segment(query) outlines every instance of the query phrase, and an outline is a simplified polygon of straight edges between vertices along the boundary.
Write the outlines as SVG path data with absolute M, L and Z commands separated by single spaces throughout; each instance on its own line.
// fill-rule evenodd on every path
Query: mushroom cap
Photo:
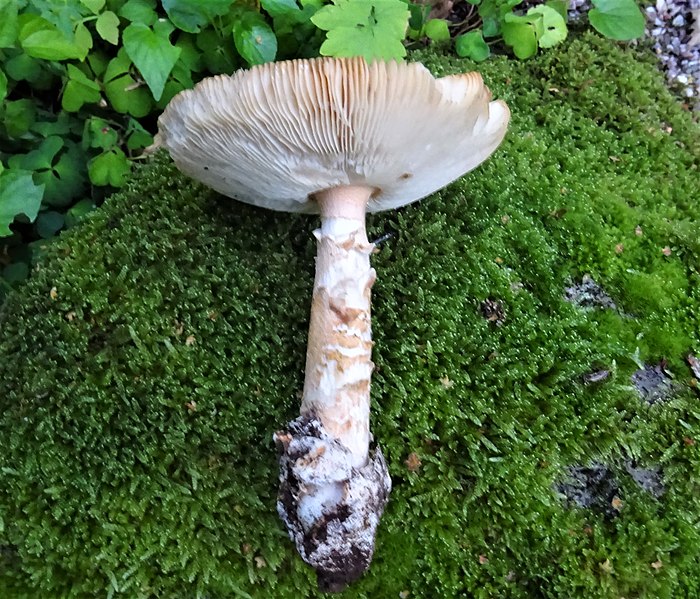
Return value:
M 366 210 L 374 212 L 400 207 L 431 194 L 479 165 L 495 150 L 504 137 L 510 114 L 504 101 L 491 101 L 491 93 L 477 72 L 434 78 L 422 64 L 375 61 L 369 64 L 361 57 L 349 58 L 322 58 L 269 63 L 227 76 L 213 76 L 174 97 L 160 117 L 155 145 L 165 147 L 181 171 L 223 194 L 251 204 L 275 210 L 314 213 L 320 211 L 312 194 L 343 185 L 363 185 L 375 188 Z

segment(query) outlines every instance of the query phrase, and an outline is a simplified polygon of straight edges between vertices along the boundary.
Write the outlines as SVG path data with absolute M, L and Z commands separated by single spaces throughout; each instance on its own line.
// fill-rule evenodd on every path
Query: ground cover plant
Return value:
M 700 351 L 699 135 L 697 126 L 669 95 L 656 68 L 639 55 L 590 35 L 522 64 L 497 57 L 478 66 L 495 95 L 513 107 L 513 122 L 505 143 L 489 162 L 444 191 L 393 214 L 370 216 L 370 238 L 384 238 L 372 262 L 382 274 L 373 292 L 375 355 L 373 429 L 384 447 L 395 488 L 381 524 L 373 566 L 347 597 L 698 597 L 700 558 L 700 410 L 694 358 Z M 226 200 L 189 182 L 161 154 L 97 212 L 50 247 L 35 276 L 5 303 L 0 316 L 0 586 L 4 597 L 317 597 L 313 573 L 298 559 L 275 513 L 277 464 L 271 433 L 297 412 L 313 266 L 313 218 L 276 215 Z M 471 61 L 424 52 L 412 54 L 439 75 L 472 69 Z
M 407 47 L 421 46 L 429 42 L 451 47 L 460 55 L 484 61 L 492 48 L 523 58 L 560 43 L 567 36 L 567 11 L 563 0 L 550 0 L 542 6 L 519 8 L 520 0 L 462 0 L 461 5 L 470 9 L 455 22 L 433 15 L 430 2 L 399 0 L 167 0 L 0 0 L 0 302 L 9 289 L 27 278 L 45 248 L 63 230 L 69 229 L 104 200 L 108 194 L 124 185 L 155 133 L 155 120 L 173 96 L 204 77 L 270 61 L 324 55 L 391 59 L 405 56 Z M 590 24 L 604 35 L 624 40 L 642 36 L 644 19 L 633 0 L 597 0 L 589 15 Z

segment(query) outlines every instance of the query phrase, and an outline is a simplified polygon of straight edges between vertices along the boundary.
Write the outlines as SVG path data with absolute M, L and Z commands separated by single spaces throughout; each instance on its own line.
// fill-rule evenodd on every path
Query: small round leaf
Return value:
M 446 41 L 450 39 L 450 34 L 447 21 L 440 19 L 431 19 L 426 23 L 424 32 L 427 37 L 432 40 L 438 42 Z
M 645 26 L 645 18 L 634 0 L 593 0 L 594 8 L 588 12 L 590 24 L 603 35 L 609 38 L 621 41 L 626 41 L 638 38 L 643 35 Z
M 484 40 L 481 30 L 475 30 L 459 36 L 455 40 L 455 50 L 459 56 L 469 58 L 477 62 L 484 61 L 490 54 L 490 49 Z

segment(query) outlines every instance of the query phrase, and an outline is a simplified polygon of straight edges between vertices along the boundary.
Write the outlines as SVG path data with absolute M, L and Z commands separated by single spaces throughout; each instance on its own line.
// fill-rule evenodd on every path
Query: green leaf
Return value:
M 154 24 L 159 19 L 155 9 L 156 5 L 155 0 L 128 0 L 118 11 L 118 15 L 134 23 L 139 23 L 150 26 Z
M 568 3 L 564 0 L 547 0 L 545 5 L 557 11 L 562 17 L 565 21 L 568 21 Z
M 203 61 L 206 70 L 213 74 L 226 73 L 230 73 L 238 67 L 238 57 L 234 51 L 234 45 L 230 43 L 229 39 L 224 40 L 217 31 L 211 28 L 206 28 L 196 36 L 196 46 L 201 51 L 200 55 Z
M 139 122 L 134 119 L 130 119 L 128 124 L 126 133 L 127 137 L 127 148 L 132 151 L 141 149 L 153 144 L 153 136 L 145 129 L 141 126 Z
M 528 10 L 527 17 L 541 17 L 542 21 L 542 32 L 537 35 L 538 41 L 538 45 L 543 48 L 550 48 L 560 43 L 567 37 L 568 31 L 565 19 L 553 8 L 543 5 L 539 5 Z
M 8 136 L 15 139 L 22 137 L 28 131 L 35 121 L 36 115 L 36 109 L 35 104 L 32 100 L 26 99 L 21 99 L 16 101 L 6 101 L 3 121 Z
M 2 70 L 0 70 L 0 103 L 2 103 L 7 95 L 8 85 L 8 81 L 6 76 Z
M 126 181 L 126 177 L 130 170 L 130 164 L 124 153 L 119 148 L 117 148 L 104 152 L 91 160 L 88 166 L 88 173 L 91 181 L 94 185 L 101 186 L 110 185 L 114 187 L 122 187 Z
M 44 186 L 44 202 L 53 206 L 64 206 L 72 203 L 74 197 L 82 191 L 84 181 L 83 174 L 85 166 L 86 157 L 73 142 L 65 141 L 60 136 L 52 136 L 47 138 L 34 150 L 26 154 L 12 156 L 8 162 L 12 168 L 25 170 L 33 172 L 35 182 Z
M 54 237 L 64 225 L 65 221 L 64 215 L 56 211 L 47 211 L 39 214 L 36 220 L 36 224 L 37 232 L 41 238 L 48 239 Z
M 92 148 L 110 149 L 119 143 L 119 134 L 106 120 L 93 116 L 86 120 L 83 133 L 83 148 L 93 147 Z
M 0 173 L 0 237 L 10 236 L 12 232 L 9 226 L 18 215 L 22 214 L 32 221 L 36 218 L 41 204 L 43 193 L 43 186 L 34 184 L 31 172 L 8 169 Z
M 40 62 L 24 53 L 20 53 L 7 61 L 4 66 L 6 72 L 10 77 L 16 81 L 20 81 L 25 80 L 33 83 L 44 75 Z
M 489 57 L 490 53 L 490 48 L 484 40 L 481 30 L 475 30 L 459 36 L 455 40 L 455 49 L 459 57 L 467 57 L 479 63 Z
M 259 13 L 246 12 L 234 23 L 233 36 L 236 49 L 243 59 L 251 66 L 273 61 L 277 51 L 277 40 L 275 34 Z
M 173 69 L 169 79 L 166 83 L 163 93 L 160 99 L 155 105 L 160 109 L 164 109 L 170 101 L 176 94 L 185 89 L 189 89 L 193 87 L 194 83 L 191 76 L 191 72 L 185 63 L 179 60 Z
M 403 41 L 410 13 L 406 4 L 400 0 L 333 0 L 334 4 L 325 6 L 310 19 L 317 27 L 328 32 L 327 37 L 320 50 L 323 55 L 340 57 L 363 56 L 368 60 L 377 59 L 397 59 L 405 56 L 406 52 Z
M 97 103 L 100 99 L 100 88 L 98 84 L 90 79 L 79 69 L 71 64 L 67 64 L 67 70 L 69 79 L 65 88 L 62 99 L 62 107 L 69 112 L 76 112 L 86 103 Z
M 26 262 L 15 262 L 6 266 L 2 271 L 2 278 L 9 283 L 17 283 L 27 279 L 30 271 L 29 266 Z M 0 532 L 2 532 L 1 528 Z
M 82 58 L 80 58 L 81 62 L 86 57 L 93 44 L 92 36 L 90 32 L 84 24 L 85 23 L 78 23 L 75 29 L 74 36 L 75 42 L 80 50 Z
M 443 19 L 430 19 L 425 26 L 425 35 L 430 39 L 436 42 L 446 41 L 450 39 L 450 34 L 447 21 Z
M 284 17 L 292 13 L 297 13 L 302 11 L 295 0 L 261 0 L 261 6 L 268 14 L 274 18 Z
M 423 28 L 430 12 L 431 8 L 430 4 L 416 4 L 411 1 L 408 5 L 410 15 L 409 18 L 409 29 L 420 32 Z
M 484 17 L 483 20 L 483 24 L 482 28 L 484 37 L 495 37 L 501 33 L 501 22 L 497 19 L 493 17 Z
M 588 17 L 591 25 L 603 35 L 609 38 L 621 41 L 626 41 L 638 38 L 643 35 L 645 26 L 645 17 L 634 0 L 592 0 L 595 7 L 588 12 Z
M 50 169 L 55 157 L 64 145 L 62 139 L 58 136 L 51 136 L 41 142 L 37 148 L 25 154 L 15 154 L 7 161 L 10 167 L 18 170 L 39 171 Z
M 119 19 L 115 13 L 111 11 L 105 11 L 97 18 L 95 26 L 98 33 L 102 39 L 114 45 L 118 45 L 119 35 Z
M 82 199 L 70 208 L 65 214 L 65 227 L 69 228 L 75 225 L 87 214 L 95 209 L 95 205 L 93 201 L 88 199 Z
M 9 48 L 14 46 L 17 38 L 19 29 L 18 24 L 18 16 L 19 8 L 17 0 L 0 0 L 0 48 Z
M 180 30 L 191 33 L 198 33 L 203 27 L 211 22 L 214 17 L 226 14 L 229 10 L 233 0 L 162 0 L 162 5 L 172 23 Z
M 203 70 L 202 57 L 195 44 L 194 37 L 192 36 L 180 36 L 175 46 L 181 49 L 181 53 L 174 71 L 180 65 L 185 68 L 188 72 L 198 72 Z
M 87 7 L 92 13 L 96 15 L 101 11 L 105 4 L 105 0 L 80 0 L 80 3 Z
M 129 72 L 132 64 L 123 47 L 118 53 L 117 57 L 111 60 L 108 65 L 103 78 L 105 95 L 112 106 L 117 112 L 130 114 L 136 117 L 142 117 L 148 115 L 153 105 L 153 101 L 150 92 L 143 86 L 139 85 Z
M 166 81 L 180 54 L 181 50 L 170 43 L 169 36 L 172 30 L 172 25 L 166 21 L 158 21 L 152 29 L 140 23 L 133 23 L 126 28 L 123 33 L 123 43 L 127 54 L 144 78 L 152 93 L 155 100 L 160 99 Z
M 505 43 L 512 47 L 516 56 L 521 59 L 525 59 L 534 55 L 537 51 L 537 40 L 534 27 L 530 24 L 521 20 L 513 19 L 508 20 L 511 15 L 506 15 L 505 21 L 502 25 L 502 32 Z
M 90 68 L 96 77 L 103 75 L 106 70 L 109 60 L 108 56 L 102 52 L 98 51 L 92 51 L 88 56 L 87 60 Z
M 31 130 L 43 137 L 59 136 L 64 138 L 69 136 L 72 137 L 80 133 L 83 127 L 81 121 L 77 118 L 64 111 L 60 111 L 54 121 L 41 121 L 33 124 Z
M 68 38 L 52 24 L 42 17 L 32 15 L 31 19 L 26 22 L 19 32 L 19 39 L 22 47 L 29 56 L 42 59 L 57 61 L 74 59 L 83 60 L 87 55 L 89 48 L 84 45 L 85 39 L 77 40 Z

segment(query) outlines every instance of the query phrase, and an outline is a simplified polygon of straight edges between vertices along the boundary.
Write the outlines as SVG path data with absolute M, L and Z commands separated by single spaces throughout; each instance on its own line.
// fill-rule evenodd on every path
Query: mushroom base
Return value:
M 385 460 L 379 447 L 370 454 L 366 464 L 360 468 L 352 467 L 353 455 L 345 446 L 326 432 L 321 423 L 313 414 L 306 414 L 289 423 L 286 428 L 275 433 L 274 438 L 280 453 L 280 486 L 277 505 L 277 510 L 302 558 L 316 570 L 320 590 L 334 592 L 341 591 L 349 584 L 360 577 L 370 565 L 374 550 L 376 530 L 391 489 L 391 481 Z

